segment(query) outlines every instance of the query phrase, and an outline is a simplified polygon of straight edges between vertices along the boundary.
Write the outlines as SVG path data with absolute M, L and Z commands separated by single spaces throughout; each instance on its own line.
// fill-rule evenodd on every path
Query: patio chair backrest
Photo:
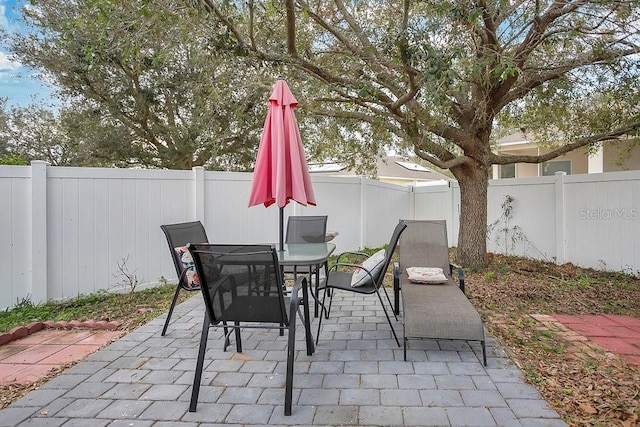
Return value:
M 196 244 L 189 246 L 201 283 L 206 309 L 212 324 L 223 322 L 262 322 L 288 325 L 289 323 L 284 297 L 283 284 L 276 251 L 271 245 Z
M 327 222 L 327 216 L 291 216 L 288 218 L 286 235 L 285 239 L 286 243 L 321 243 L 325 242 Z
M 169 224 L 160 226 L 166 237 L 177 274 L 181 281 L 180 285 L 187 289 L 191 290 L 192 286 L 185 284 L 186 276 L 182 275 L 183 264 L 178 253 L 174 249 L 185 246 L 190 243 L 208 243 L 208 238 L 204 226 L 200 221 L 189 222 Z
M 450 273 L 450 265 L 447 234 L 446 221 L 442 220 L 402 220 L 407 225 L 407 229 L 400 239 L 399 254 L 399 263 L 402 268 L 414 266 L 417 267 L 440 267 L 448 276 Z
M 395 250 L 398 244 L 400 236 L 402 235 L 407 226 L 403 221 L 399 221 L 395 228 L 388 245 L 386 251 L 386 256 L 382 268 L 379 273 L 377 277 L 375 277 L 376 287 L 379 288 L 383 283 L 386 272 L 389 266 Z

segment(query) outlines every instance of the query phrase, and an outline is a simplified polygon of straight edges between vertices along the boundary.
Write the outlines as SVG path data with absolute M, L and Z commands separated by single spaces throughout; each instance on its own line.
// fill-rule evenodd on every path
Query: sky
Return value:
M 50 102 L 53 89 L 41 81 L 36 79 L 37 73 L 33 70 L 26 67 L 10 58 L 11 54 L 4 40 L 0 40 L 0 98 L 8 98 L 8 106 L 26 106 L 33 102 L 32 97 L 46 102 Z M 13 34 L 26 31 L 24 26 L 20 21 L 20 15 L 19 6 L 25 2 L 22 0 L 0 0 L 0 27 L 8 33 Z

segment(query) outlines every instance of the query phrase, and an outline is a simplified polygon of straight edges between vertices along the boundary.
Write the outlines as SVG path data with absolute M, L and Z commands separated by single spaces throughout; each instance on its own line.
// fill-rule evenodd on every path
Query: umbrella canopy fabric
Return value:
M 285 207 L 291 199 L 304 206 L 316 204 L 310 176 L 294 111 L 298 103 L 284 80 L 277 80 L 269 100 L 269 106 L 257 155 L 249 201 L 249 207 L 262 204 L 266 207 L 275 204 L 281 208 Z

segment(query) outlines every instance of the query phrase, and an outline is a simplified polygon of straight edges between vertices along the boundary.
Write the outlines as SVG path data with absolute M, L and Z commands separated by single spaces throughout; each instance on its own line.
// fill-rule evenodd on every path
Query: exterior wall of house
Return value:
M 559 157 L 551 161 L 571 161 L 571 174 L 582 174 L 589 173 L 588 158 L 582 150 L 576 150 Z M 513 147 L 511 146 L 500 149 L 499 153 L 515 155 L 540 155 L 551 151 L 544 148 L 539 148 L 527 143 L 527 147 Z M 538 164 L 524 163 L 518 163 L 515 168 L 516 174 L 515 178 L 524 178 L 542 176 L 541 170 L 542 166 Z M 494 171 L 494 179 L 500 179 L 501 176 L 498 168 L 497 175 Z
M 609 172 L 631 170 L 640 170 L 640 144 L 633 145 L 631 141 L 609 142 L 603 148 L 603 172 Z
M 539 164 L 530 164 L 522 163 L 520 164 L 516 164 L 515 172 L 517 177 L 533 177 L 538 176 L 539 170 Z
M 552 161 L 570 160 L 571 164 L 571 174 L 581 174 L 635 170 L 640 170 L 640 144 L 627 141 L 607 142 L 596 155 L 588 156 L 584 149 L 575 150 Z M 498 148 L 498 153 L 517 155 L 532 155 L 543 154 L 549 151 L 548 149 L 540 148 L 529 142 L 521 134 L 519 137 L 503 138 L 504 144 Z M 515 170 L 515 178 L 523 178 L 541 176 L 541 166 L 534 164 L 517 164 Z M 493 178 L 498 180 L 502 177 L 500 166 L 494 166 L 493 171 Z
M 588 173 L 588 156 L 581 150 L 577 150 L 560 157 L 554 160 L 567 160 L 571 161 L 571 174 L 584 174 Z

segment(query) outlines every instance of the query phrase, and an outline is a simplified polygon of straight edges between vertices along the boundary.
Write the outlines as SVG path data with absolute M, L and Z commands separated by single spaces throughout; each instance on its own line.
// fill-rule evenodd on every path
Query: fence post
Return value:
M 48 233 L 47 228 L 47 172 L 48 162 L 35 160 L 31 162 L 31 272 L 31 299 L 34 304 L 38 304 L 47 301 L 48 297 L 48 269 L 47 238 Z
M 416 212 L 415 203 L 416 196 L 415 192 L 416 186 L 416 181 L 415 181 L 410 185 L 408 186 L 409 198 L 408 206 L 409 212 L 409 218 L 407 219 L 415 219 L 415 210 Z
M 566 251 L 565 232 L 566 228 L 565 219 L 565 182 L 566 172 L 559 171 L 555 173 L 555 221 L 556 227 L 555 231 L 556 239 L 556 264 L 560 265 L 566 263 Z
M 365 221 L 366 217 L 366 206 L 365 208 L 366 200 L 366 184 L 365 177 L 361 176 L 360 179 L 360 237 L 359 248 L 361 249 L 365 247 L 366 237 L 366 225 Z
M 203 166 L 197 166 L 192 168 L 194 175 L 194 206 L 195 220 L 200 220 L 204 225 L 205 221 L 205 205 L 204 170 Z

